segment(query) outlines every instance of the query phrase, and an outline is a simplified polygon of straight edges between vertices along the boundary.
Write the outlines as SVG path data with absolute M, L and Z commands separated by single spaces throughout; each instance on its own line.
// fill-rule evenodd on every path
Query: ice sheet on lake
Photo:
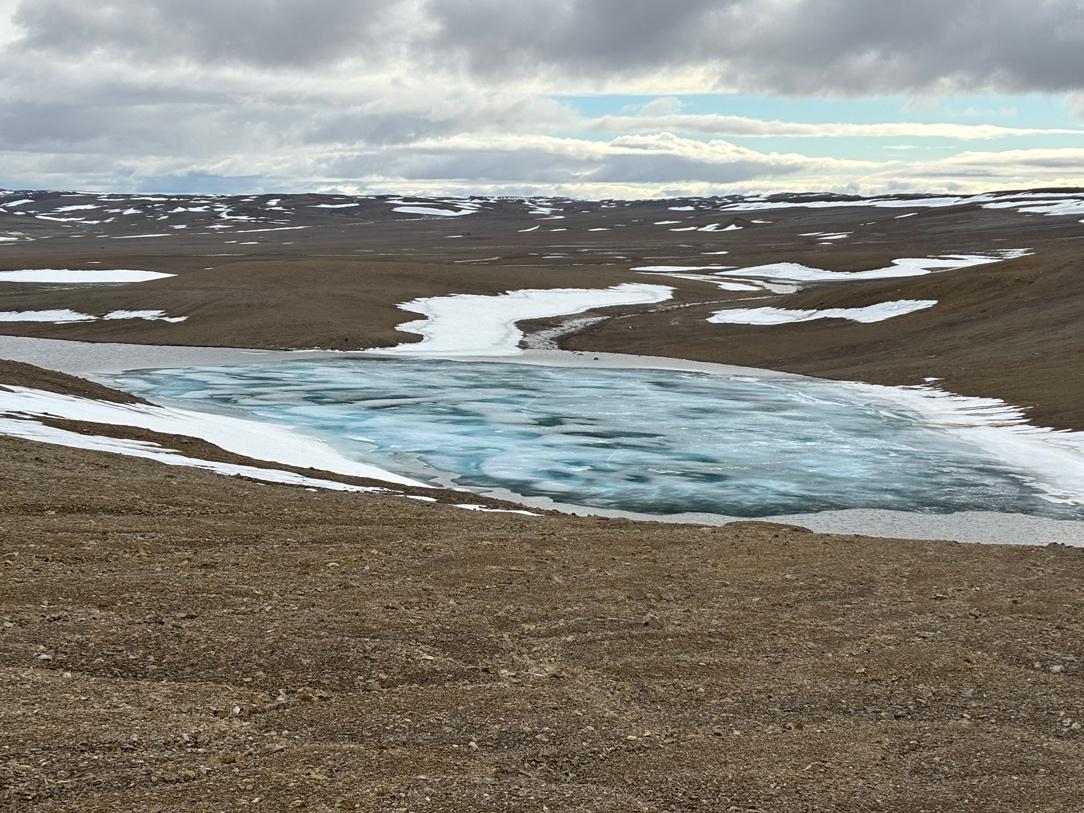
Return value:
M 864 323 L 873 323 L 931 308 L 937 304 L 937 300 L 897 300 L 869 306 L 853 308 L 809 309 L 792 309 L 769 307 L 725 309 L 715 312 L 707 321 L 712 323 L 765 326 L 805 322 L 826 319 L 840 319 Z
M 518 346 L 523 334 L 515 325 L 519 321 L 577 314 L 591 309 L 624 305 L 656 304 L 672 297 L 673 287 L 625 282 L 608 289 L 526 289 L 493 296 L 464 294 L 416 299 L 398 306 L 404 310 L 424 314 L 426 318 L 400 325 L 399 330 L 422 335 L 422 341 L 374 351 L 382 354 L 439 357 L 518 355 L 521 351 Z
M 1079 520 L 1084 516 L 1084 435 L 1029 427 L 1020 412 L 997 400 L 956 397 L 927 387 L 901 388 L 783 376 L 585 368 L 392 359 L 352 362 L 345 360 L 128 373 L 121 379 L 126 389 L 176 400 L 232 406 L 268 420 L 339 440 L 344 453 L 433 482 L 454 483 L 496 496 L 522 495 L 572 505 L 664 515 L 698 513 L 753 517 L 861 508 L 921 512 L 994 511 Z

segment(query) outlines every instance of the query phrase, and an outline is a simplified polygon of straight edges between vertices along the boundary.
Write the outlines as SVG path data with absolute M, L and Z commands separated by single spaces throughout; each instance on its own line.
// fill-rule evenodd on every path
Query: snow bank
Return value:
M 19 311 L 0 312 L 0 322 L 42 322 L 55 324 L 97 321 L 99 317 L 74 311 L 69 309 L 57 309 L 53 310 Z M 174 317 L 166 316 L 164 311 L 158 310 L 143 310 L 139 311 L 117 310 L 106 314 L 100 319 L 111 320 L 139 319 L 150 321 L 163 321 L 173 323 L 184 322 L 188 317 Z
M 424 206 L 399 206 L 393 208 L 393 211 L 401 213 L 414 214 L 425 216 L 452 217 L 474 214 L 477 211 L 472 209 L 464 210 L 456 210 L 446 209 Z
M 382 492 L 380 488 L 362 486 L 300 475 L 289 471 L 225 463 L 189 457 L 155 443 L 84 434 L 45 425 L 37 421 L 0 418 L 0 434 L 50 444 L 148 459 L 168 465 L 195 467 L 228 476 L 239 476 L 261 481 L 348 492 Z
M 401 331 L 421 334 L 423 341 L 374 351 L 383 354 L 440 357 L 478 356 L 512 356 L 521 354 L 518 344 L 524 336 L 515 323 L 525 320 L 577 314 L 591 309 L 624 305 L 654 304 L 670 299 L 673 287 L 633 283 L 625 283 L 606 289 L 526 289 L 493 296 L 464 294 L 416 299 L 398 306 L 404 310 L 423 314 L 426 318 L 398 326 Z
M 730 309 L 717 311 L 706 321 L 721 324 L 760 325 L 777 325 L 811 321 L 823 319 L 842 319 L 863 323 L 872 323 L 930 308 L 937 304 L 937 300 L 897 300 L 864 307 L 855 308 L 811 309 L 807 310 L 767 307 Z
M 108 313 L 102 318 L 105 320 L 113 320 L 136 319 L 151 321 L 163 321 L 173 323 L 177 323 L 185 321 L 188 318 L 183 316 L 177 317 L 166 316 L 164 311 L 158 310 L 117 310 Z
M 170 277 L 175 275 L 158 272 L 120 269 L 116 270 L 95 269 L 91 270 L 47 269 L 23 269 L 19 270 L 0 271 L 0 282 L 23 283 L 87 284 L 102 283 L 116 283 L 141 282 Z
M 937 272 L 984 265 L 1025 256 L 1031 252 L 1026 249 L 1013 249 L 986 254 L 954 255 L 932 258 L 905 258 L 894 260 L 892 265 L 882 268 L 856 272 L 838 272 L 785 262 L 736 269 L 725 273 L 729 275 L 799 282 L 852 281 L 920 276 Z
M 1068 216 L 1084 214 L 1084 198 L 1058 200 L 1037 204 L 1033 203 L 1034 198 L 1026 201 L 1015 200 L 1011 201 L 1002 201 L 983 204 L 983 208 L 995 209 L 1000 208 L 1013 208 L 1018 212 L 1025 213 L 1040 214 L 1048 216 Z
M 205 413 L 153 405 L 112 403 L 20 387 L 13 386 L 0 388 L 0 415 L 14 416 L 49 417 L 93 423 L 141 428 L 149 431 L 199 438 L 230 452 L 250 458 L 303 468 L 314 468 L 349 476 L 372 479 L 409 486 L 425 485 L 370 465 L 350 461 L 327 444 L 278 425 L 246 420 L 219 414 Z
M 715 265 L 688 266 L 666 265 L 642 266 L 632 268 L 631 271 L 643 272 L 662 273 L 683 272 L 705 270 L 723 270 L 733 268 L 733 266 L 725 266 L 715 264 Z
M 946 428 L 982 448 L 1009 467 L 1029 474 L 1028 481 L 1041 490 L 1049 501 L 1067 504 L 1084 503 L 1084 432 L 1063 431 L 1030 425 L 1023 411 L 999 399 L 961 396 L 928 386 L 897 387 L 859 383 L 846 383 L 850 387 L 882 397 L 886 395 L 913 409 L 932 425 Z

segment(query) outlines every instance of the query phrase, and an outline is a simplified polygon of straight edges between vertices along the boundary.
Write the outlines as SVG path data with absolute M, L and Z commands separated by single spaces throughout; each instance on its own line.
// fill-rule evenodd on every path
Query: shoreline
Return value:
M 1022 514 L 983 512 L 929 514 L 870 509 L 856 509 L 750 518 L 694 513 L 661 516 L 556 503 L 548 499 L 524 497 L 500 488 L 475 493 L 572 515 L 615 517 L 651 522 L 721 526 L 734 522 L 758 521 L 801 525 L 815 532 L 991 544 L 1056 544 L 1084 546 L 1084 520 L 1058 520 Z M 310 350 L 280 350 L 81 342 L 52 339 L 0 336 L 0 358 L 32 364 L 116 387 L 112 376 L 126 371 L 155 368 L 210 366 L 332 359 L 404 360 L 402 356 L 375 350 L 354 351 Z M 976 442 L 1001 448 L 1007 436 L 1013 443 L 1005 459 L 1017 466 L 1032 459 L 1036 446 L 1054 440 L 1069 454 L 1078 455 L 1084 450 L 1084 442 L 1073 433 L 1062 433 L 1027 424 L 1018 409 L 993 399 L 974 399 L 938 391 L 839 381 L 838 385 L 855 387 L 876 397 L 893 398 L 908 402 L 922 416 L 949 428 L 982 433 Z M 424 356 L 415 360 L 516 364 L 572 368 L 617 369 L 645 369 L 783 379 L 807 379 L 813 377 L 764 369 L 669 358 L 575 351 L 529 349 L 516 356 Z M 458 489 L 452 482 L 443 485 Z

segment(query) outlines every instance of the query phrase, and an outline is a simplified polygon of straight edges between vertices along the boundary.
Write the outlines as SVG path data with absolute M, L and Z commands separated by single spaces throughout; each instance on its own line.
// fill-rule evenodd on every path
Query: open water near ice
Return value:
M 856 508 L 919 512 L 995 511 L 1064 519 L 1084 519 L 1084 508 L 1047 501 L 1036 486 L 951 430 L 930 425 L 904 405 L 845 384 L 814 379 L 712 375 L 662 370 L 594 369 L 416 360 L 322 360 L 127 372 L 116 379 L 120 386 L 151 398 L 243 414 L 283 424 L 325 439 L 352 458 L 435 484 L 453 484 L 481 492 L 497 490 L 591 508 L 660 515 L 701 513 L 750 518 Z

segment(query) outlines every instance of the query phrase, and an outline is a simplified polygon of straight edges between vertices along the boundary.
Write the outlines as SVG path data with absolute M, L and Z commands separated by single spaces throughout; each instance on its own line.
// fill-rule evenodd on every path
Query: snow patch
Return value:
M 118 269 L 110 270 L 101 269 L 83 270 L 59 269 L 24 269 L 20 270 L 0 271 L 0 282 L 23 283 L 87 284 L 110 283 L 135 283 L 170 277 L 175 275 L 165 273 L 139 270 Z
M 481 356 L 514 356 L 522 353 L 518 346 L 524 334 L 515 326 L 518 321 L 577 314 L 596 308 L 659 303 L 672 297 L 673 287 L 625 282 L 608 289 L 526 289 L 493 296 L 466 294 L 416 299 L 398 306 L 404 310 L 423 314 L 426 318 L 400 325 L 399 330 L 422 335 L 422 342 L 402 344 L 388 349 L 376 349 L 371 352 L 409 356 L 448 357 Z
M 734 266 L 725 266 L 717 265 L 686 266 L 668 265 L 642 266 L 634 267 L 630 270 L 640 272 L 663 273 L 683 272 L 706 270 L 724 270 L 732 268 Z
M 164 311 L 160 310 L 117 310 L 106 314 L 103 318 L 105 320 L 114 320 L 137 319 L 149 321 L 163 321 L 171 323 L 177 323 L 185 321 L 188 318 L 184 316 L 176 317 L 166 316 Z
M 11 311 L 0 312 L 0 322 L 37 322 L 58 324 L 97 321 L 99 317 L 66 309 L 53 309 L 55 310 Z M 100 319 L 105 320 L 115 320 L 138 319 L 150 321 L 163 321 L 173 323 L 184 322 L 188 317 L 174 317 L 166 316 L 164 311 L 158 310 L 143 310 L 139 311 L 117 310 L 108 313 Z
M 475 504 L 456 504 L 456 507 L 461 509 L 479 512 L 494 513 L 506 513 L 523 515 L 528 516 L 540 516 L 533 512 L 522 510 L 503 509 L 493 508 Z
M 302 468 L 313 468 L 348 476 L 379 480 L 409 486 L 423 486 L 423 484 L 370 465 L 354 462 L 344 457 L 327 444 L 278 425 L 246 420 L 220 414 L 205 413 L 153 405 L 112 403 L 15 386 L 0 388 L 0 414 L 12 416 L 48 417 L 117 426 L 129 426 L 155 432 L 199 438 L 230 452 L 250 458 Z
M 728 309 L 715 312 L 707 321 L 712 323 L 766 326 L 804 322 L 825 319 L 842 319 L 866 324 L 877 322 L 931 308 L 937 304 L 937 300 L 897 300 L 869 306 L 856 308 L 810 309 L 806 310 L 769 307 Z
M 838 272 L 806 266 L 795 263 L 776 263 L 737 269 L 725 273 L 739 276 L 803 282 L 835 282 L 920 276 L 937 272 L 989 264 L 1028 255 L 1030 251 L 1026 249 L 1014 249 L 985 254 L 963 255 L 951 255 L 933 258 L 905 258 L 894 260 L 891 266 L 882 268 L 856 272 Z
M 197 468 L 228 476 L 237 476 L 266 482 L 348 492 L 384 492 L 381 488 L 355 485 L 300 475 L 289 471 L 217 462 L 187 456 L 154 443 L 78 433 L 46 425 L 37 421 L 0 418 L 0 434 L 49 444 L 147 459 L 169 465 Z
M 60 207 L 54 210 L 56 213 L 65 212 L 89 210 L 93 210 L 101 208 L 100 206 L 88 204 L 82 205 L 72 205 Z
M 1070 199 L 1039 204 L 1035 204 L 1019 201 L 996 202 L 983 204 L 983 208 L 997 209 L 1002 208 L 1014 208 L 1017 212 L 1024 213 L 1040 214 L 1048 216 L 1064 216 L 1084 214 L 1084 199 Z
M 422 206 L 400 206 L 392 208 L 394 212 L 413 214 L 424 216 L 451 217 L 456 217 L 465 215 L 474 214 L 476 210 L 471 209 L 465 210 L 456 210 Z
M 78 322 L 93 321 L 94 317 L 68 309 L 55 309 L 53 310 L 19 311 L 6 311 L 0 312 L 0 322 L 44 322 L 56 324 Z

